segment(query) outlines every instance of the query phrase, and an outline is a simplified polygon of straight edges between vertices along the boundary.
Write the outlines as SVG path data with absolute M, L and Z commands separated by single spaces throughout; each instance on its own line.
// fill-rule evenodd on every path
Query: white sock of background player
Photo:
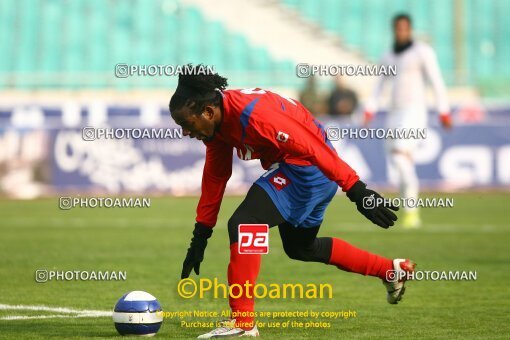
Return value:
M 400 188 L 401 196 L 406 199 L 407 203 L 409 198 L 417 199 L 419 194 L 419 180 L 416 171 L 414 163 L 410 154 L 401 152 L 396 152 L 394 151 L 390 153 L 390 158 L 393 165 L 397 171 Z M 405 208 L 404 210 L 408 212 L 417 208 Z

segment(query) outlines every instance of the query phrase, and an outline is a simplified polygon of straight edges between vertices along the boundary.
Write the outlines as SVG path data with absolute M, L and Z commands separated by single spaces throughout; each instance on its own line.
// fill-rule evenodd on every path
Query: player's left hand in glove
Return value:
M 207 245 L 207 240 L 212 234 L 213 229 L 197 222 L 195 225 L 195 228 L 193 232 L 193 237 L 191 240 L 190 246 L 188 249 L 187 254 L 183 263 L 183 267 L 181 275 L 181 279 L 188 278 L 193 268 L 197 275 L 199 275 L 200 263 L 203 262 L 205 249 Z
M 398 211 L 399 208 L 389 204 L 383 204 L 383 200 L 381 195 L 374 191 L 366 188 L 366 184 L 361 181 L 357 181 L 346 193 L 349 199 L 356 204 L 358 211 L 375 224 L 386 229 L 394 225 L 394 221 L 397 221 L 397 216 L 390 210 Z
M 442 125 L 444 129 L 449 130 L 451 129 L 453 125 L 452 120 L 451 114 L 447 112 L 445 113 L 441 113 L 439 117 L 440 119 L 441 125 Z

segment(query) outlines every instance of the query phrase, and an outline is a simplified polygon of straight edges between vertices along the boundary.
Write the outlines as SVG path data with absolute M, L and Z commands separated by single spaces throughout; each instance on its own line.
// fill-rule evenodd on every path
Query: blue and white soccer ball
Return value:
M 143 291 L 133 291 L 126 294 L 120 298 L 115 306 L 113 314 L 113 321 L 118 332 L 122 335 L 154 336 L 160 328 L 163 320 L 162 308 L 156 298 L 152 295 Z

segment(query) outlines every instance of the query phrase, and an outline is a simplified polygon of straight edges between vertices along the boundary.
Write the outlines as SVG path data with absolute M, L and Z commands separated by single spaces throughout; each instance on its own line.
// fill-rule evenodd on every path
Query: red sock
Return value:
M 254 319 L 253 315 L 254 309 L 254 297 L 253 289 L 260 270 L 261 258 L 261 254 L 238 254 L 238 243 L 234 243 L 230 245 L 230 262 L 228 268 L 228 281 L 229 285 L 238 284 L 242 287 L 243 293 L 239 298 L 234 298 L 229 295 L 229 302 L 233 315 L 236 320 L 236 326 L 245 330 L 251 330 L 254 326 Z M 235 287 L 232 290 L 232 296 L 238 296 L 240 292 L 239 288 Z M 252 286 L 246 292 L 245 285 L 247 280 Z M 252 298 L 246 297 L 248 292 Z
M 338 238 L 331 238 L 333 239 L 331 257 L 328 263 L 336 266 L 340 269 L 365 275 L 375 276 L 385 280 L 386 277 L 386 272 L 389 270 L 393 270 L 393 261 L 391 260 L 355 247 L 352 245 Z

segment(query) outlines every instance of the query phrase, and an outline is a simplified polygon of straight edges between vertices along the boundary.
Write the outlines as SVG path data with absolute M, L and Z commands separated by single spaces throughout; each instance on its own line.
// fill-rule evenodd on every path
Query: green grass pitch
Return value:
M 508 195 L 493 193 L 454 194 L 455 207 L 451 209 L 422 209 L 424 224 L 421 230 L 407 231 L 397 226 L 385 231 L 365 220 L 344 197 L 338 196 L 330 206 L 319 235 L 339 237 L 360 247 L 388 257 L 407 257 L 416 261 L 420 270 L 477 271 L 477 281 L 417 281 L 408 283 L 406 295 L 399 305 L 386 304 L 384 288 L 379 279 L 343 272 L 331 266 L 290 260 L 284 254 L 277 230 L 272 230 L 270 236 L 270 253 L 263 256 L 260 283 L 330 283 L 333 287 L 333 299 L 304 299 L 258 300 L 256 307 L 258 311 L 292 311 L 299 310 L 330 311 L 353 310 L 358 314 L 354 319 L 320 320 L 331 323 L 331 328 L 260 328 L 262 338 L 310 339 L 315 338 L 509 338 L 510 287 L 510 230 L 508 222 Z M 176 291 L 182 263 L 191 236 L 197 198 L 153 198 L 149 209 L 77 209 L 65 211 L 58 210 L 58 199 L 54 198 L 31 201 L 0 200 L 0 293 L 0 338 L 25 339 L 56 338 L 113 338 L 118 336 L 110 317 L 59 317 L 60 313 L 51 311 L 13 310 L 12 305 L 60 307 L 84 310 L 111 310 L 121 295 L 132 290 L 145 290 L 156 296 L 166 311 L 220 311 L 228 308 L 228 301 L 211 297 L 186 299 L 179 297 Z M 228 196 L 224 201 L 218 224 L 207 249 L 200 277 L 218 279 L 225 284 L 228 259 L 228 243 L 226 222 L 242 198 Z M 114 270 L 127 272 L 127 281 L 54 281 L 36 284 L 33 273 L 38 269 L 59 270 Z M 193 338 L 209 329 L 202 328 L 182 328 L 179 319 L 165 319 L 157 338 Z M 209 318 L 185 318 L 189 321 L 215 321 Z M 48 316 L 46 318 L 8 319 L 14 317 Z M 284 318 L 272 320 L 265 318 L 266 322 L 288 320 Z

